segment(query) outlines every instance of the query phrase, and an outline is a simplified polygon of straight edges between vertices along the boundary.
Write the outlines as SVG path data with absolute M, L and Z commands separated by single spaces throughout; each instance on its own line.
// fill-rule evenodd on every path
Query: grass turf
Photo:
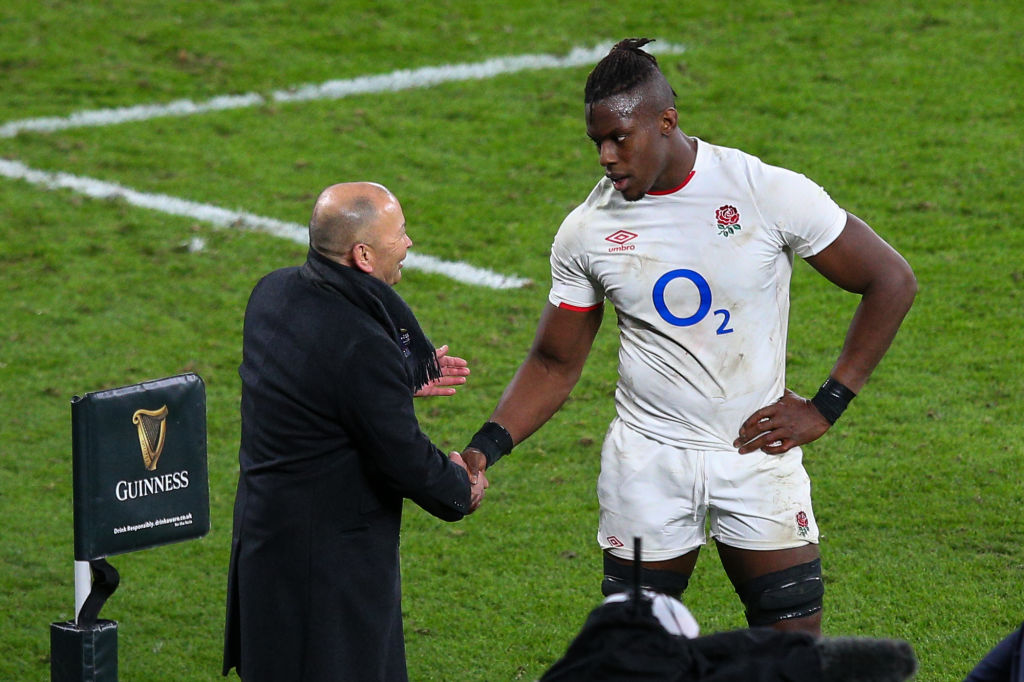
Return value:
M 1024 615 L 1024 554 L 1017 535 L 1022 508 L 1021 343 L 1024 236 L 1013 224 L 1024 167 L 1020 98 L 1022 14 L 1010 3 L 754 2 L 621 9 L 607 3 L 515 4 L 355 2 L 342 11 L 326 3 L 126 3 L 13 2 L 0 7 L 0 122 L 97 108 L 281 89 L 291 85 L 523 53 L 559 53 L 640 33 L 687 46 L 687 52 L 660 60 L 678 94 L 682 129 L 711 142 L 735 146 L 811 176 L 900 250 L 916 269 L 922 291 L 891 352 L 840 424 L 807 450 L 826 565 L 826 633 L 903 637 L 916 646 L 923 680 L 957 680 Z M 304 249 L 292 243 L 0 178 L 0 514 L 5 521 L 0 548 L 0 679 L 46 679 L 49 622 L 72 617 L 69 399 L 76 393 L 192 370 L 207 381 L 213 531 L 203 540 L 112 558 L 124 581 L 102 614 L 119 621 L 122 678 L 172 680 L 217 678 L 236 459 L 240 318 L 250 287 L 269 269 L 302 261 Z M 392 186 L 403 203 L 417 251 L 533 278 L 534 287 L 499 293 L 408 270 L 399 291 L 412 303 L 432 338 L 470 360 L 475 374 L 457 397 L 419 403 L 424 428 L 444 447 L 459 448 L 488 413 L 528 346 L 546 292 L 547 248 L 562 216 L 585 196 L 600 173 L 580 120 L 585 67 L 525 73 L 385 95 L 295 104 L 0 139 L 0 155 L 43 170 L 62 171 L 302 223 L 319 188 L 342 179 L 374 179 Z M 594 489 L 600 441 L 612 411 L 616 338 L 610 315 L 574 396 L 555 420 L 495 468 L 485 508 L 461 524 L 444 525 L 409 506 L 403 536 L 404 608 L 410 675 L 415 680 L 535 679 L 559 656 L 600 596 Z M 800 264 L 794 278 L 789 385 L 808 395 L 831 367 L 855 302 Z M 739 604 L 709 547 L 685 597 L 706 632 L 743 626 Z M 182 246 L 196 235 L 207 243 L 197 254 Z

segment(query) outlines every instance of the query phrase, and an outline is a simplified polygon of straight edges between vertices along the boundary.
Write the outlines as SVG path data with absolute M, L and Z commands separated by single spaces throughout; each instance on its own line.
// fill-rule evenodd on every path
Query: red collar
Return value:
M 680 190 L 685 187 L 695 174 L 695 170 L 691 170 L 684 180 L 676 187 L 667 190 L 659 191 L 648 191 L 647 194 L 650 195 L 660 196 L 672 194 Z

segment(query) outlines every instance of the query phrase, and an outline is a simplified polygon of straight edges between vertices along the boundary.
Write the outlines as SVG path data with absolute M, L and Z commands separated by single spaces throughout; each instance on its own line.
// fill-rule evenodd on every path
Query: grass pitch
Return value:
M 607 3 L 352 2 L 341 8 L 326 3 L 46 2 L 10 1 L 0 8 L 0 123 L 94 109 L 276 90 L 296 85 L 523 54 L 556 54 L 644 34 L 688 48 L 659 60 L 678 94 L 681 128 L 710 142 L 735 146 L 811 176 L 903 253 L 918 274 L 922 291 L 891 351 L 837 427 L 805 452 L 814 487 L 827 585 L 826 634 L 904 637 L 921 657 L 920 680 L 959 680 L 988 649 L 1024 618 L 1022 518 L 1022 311 L 1024 307 L 1024 233 L 1015 225 L 1024 173 L 1020 53 L 1024 15 L 1010 2 L 813 3 L 766 0 L 623 8 Z M 111 558 L 123 580 L 102 614 L 119 622 L 120 674 L 126 680 L 217 679 L 237 448 L 240 339 L 243 306 L 254 281 L 273 268 L 302 262 L 305 248 L 290 242 L 0 177 L 0 519 L 0 680 L 48 679 L 48 623 L 71 618 L 73 605 L 69 400 L 75 394 L 193 370 L 207 382 L 212 532 L 202 540 Z M 521 73 L 389 94 L 379 94 L 0 138 L 0 157 L 50 172 L 64 172 L 304 224 L 318 189 L 339 180 L 370 179 L 390 185 L 403 203 L 417 251 L 533 279 L 533 287 L 497 292 L 408 269 L 400 287 L 433 339 L 470 360 L 474 376 L 457 397 L 419 403 L 425 429 L 444 447 L 460 448 L 487 415 L 525 352 L 547 293 L 547 248 L 560 221 L 588 192 L 601 174 L 581 121 L 584 67 Z M 497 466 L 484 508 L 461 524 L 445 525 L 409 506 L 403 534 L 404 611 L 410 674 L 413 680 L 535 680 L 561 654 L 599 598 L 600 558 L 595 542 L 598 447 L 612 412 L 616 342 L 613 317 L 609 315 L 575 394 L 552 422 Z M 800 264 L 794 277 L 788 384 L 805 395 L 813 392 L 834 361 L 855 301 Z M 743 626 L 741 607 L 709 547 L 685 597 L 706 633 Z M 197 236 L 206 244 L 199 252 L 185 246 Z

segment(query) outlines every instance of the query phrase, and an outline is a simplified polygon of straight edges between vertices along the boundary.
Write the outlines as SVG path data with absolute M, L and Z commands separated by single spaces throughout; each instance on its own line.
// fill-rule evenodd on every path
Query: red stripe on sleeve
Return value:
M 601 307 L 602 303 L 600 302 L 591 306 L 584 307 L 572 305 L 564 302 L 560 302 L 558 306 L 560 308 L 578 312 L 586 312 L 594 310 Z

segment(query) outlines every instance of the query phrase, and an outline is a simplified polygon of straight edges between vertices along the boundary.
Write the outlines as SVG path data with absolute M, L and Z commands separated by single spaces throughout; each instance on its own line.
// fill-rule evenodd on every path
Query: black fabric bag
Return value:
M 651 599 L 641 598 L 601 605 L 593 611 L 563 657 L 543 675 L 540 682 L 627 681 L 691 682 L 768 682 L 783 681 L 798 682 L 822 679 L 822 663 L 814 638 L 807 634 L 782 632 L 766 628 L 731 631 L 690 639 L 670 634 L 653 615 Z

